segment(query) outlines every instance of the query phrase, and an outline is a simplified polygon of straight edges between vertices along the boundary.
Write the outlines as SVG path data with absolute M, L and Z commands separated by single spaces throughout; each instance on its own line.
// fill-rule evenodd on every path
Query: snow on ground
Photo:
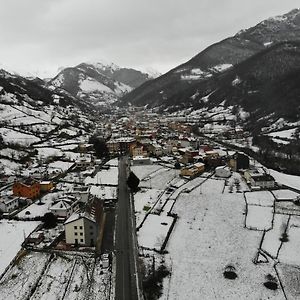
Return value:
M 139 245 L 145 248 L 160 250 L 164 242 L 171 225 L 173 221 L 173 218 L 168 216 L 160 215 L 149 214 L 146 219 L 143 225 L 137 233 Z
M 269 191 L 256 191 L 254 192 L 247 192 L 244 194 L 248 205 L 252 205 L 267 206 L 272 207 L 274 203 L 274 198 L 273 194 Z
M 256 205 L 248 205 L 246 220 L 246 227 L 250 229 L 257 230 L 268 230 L 272 228 L 273 212 L 273 207 L 260 206 Z
M 43 197 L 40 205 L 40 201 L 38 200 L 27 207 L 17 214 L 17 215 L 20 219 L 24 219 L 37 217 L 40 216 L 44 216 L 44 214 L 50 211 L 49 209 L 55 199 L 57 199 L 58 195 L 58 193 L 53 194 L 51 193 L 46 196 L 48 197 Z M 30 214 L 27 213 L 30 212 Z
M 91 78 L 88 78 L 84 80 L 80 83 L 80 88 L 83 92 L 87 92 L 100 91 L 111 93 L 114 93 L 112 89 L 111 89 L 107 86 Z
M 153 164 L 153 165 L 135 166 L 131 166 L 130 168 L 133 173 L 141 180 L 142 180 L 148 176 L 152 173 L 158 170 L 163 168 L 163 167 L 159 165 Z
M 188 194 L 184 193 L 180 195 L 172 211 L 179 215 L 167 247 L 172 263 L 172 274 L 169 287 L 165 287 L 161 300 L 170 299 L 174 300 L 189 299 L 195 300 L 200 299 L 232 299 L 285 299 L 281 290 L 272 291 L 265 288 L 263 284 L 265 275 L 269 273 L 275 275 L 271 264 L 254 265 L 252 260 L 255 256 L 263 232 L 248 230 L 244 227 L 244 217 L 245 203 L 242 193 L 221 194 L 222 182 L 209 179 L 201 186 Z M 223 275 L 224 269 L 229 264 L 235 265 L 238 277 L 236 280 L 225 279 Z
M 280 131 L 269 133 L 268 136 L 275 137 L 291 139 L 297 128 L 292 128 L 294 129 L 291 129 Z
M 23 146 L 28 146 L 33 143 L 36 142 L 40 141 L 40 138 L 37 137 L 33 135 L 19 132 L 20 131 L 11 130 L 13 129 L 0 128 L 0 133 L 2 136 L 5 143 L 15 143 L 19 144 Z
M 289 200 L 292 201 L 296 199 L 300 194 L 290 190 L 286 189 L 282 189 L 280 190 L 273 190 L 272 192 L 277 201 L 285 200 Z
M 16 221 L 0 220 L 0 234 L 1 238 L 0 249 L 0 274 L 2 274 L 11 261 L 15 256 L 21 248 L 21 245 L 24 240 L 24 236 L 28 236 L 37 226 L 40 222 L 28 222 Z
M 107 170 L 102 170 L 97 173 L 93 178 L 89 177 L 88 176 L 85 180 L 85 184 L 103 184 L 118 185 L 118 168 L 116 167 L 111 167 Z
M 274 228 L 266 232 L 261 248 L 269 254 L 274 258 L 277 257 L 277 252 L 281 244 L 280 238 L 285 229 L 288 219 L 288 215 L 276 214 L 274 216 L 273 227 Z
M 115 159 L 112 159 L 105 163 L 105 165 L 109 166 L 118 167 L 118 158 L 113 158 Z
M 155 173 L 155 176 L 150 175 L 151 179 L 150 177 L 147 181 L 141 181 L 139 186 L 142 187 L 152 188 L 151 187 L 158 189 L 165 189 L 169 184 L 173 178 L 174 179 L 178 175 L 180 171 L 179 170 L 171 169 L 167 169 L 165 168 L 161 170 L 157 170 L 159 171 Z
M 300 190 L 300 176 L 291 175 L 282 173 L 271 169 L 269 169 L 270 173 L 270 175 L 274 177 L 276 181 L 277 182 L 291 187 Z
M 62 155 L 62 151 L 60 149 L 48 147 L 44 147 L 46 148 L 36 148 L 36 149 L 38 152 L 38 156 L 41 157 L 46 158 L 50 156 L 60 156 Z
M 91 194 L 99 198 L 104 199 L 112 200 L 117 199 L 117 187 L 107 186 L 91 186 L 90 190 L 90 194 Z
M 56 256 L 51 262 L 37 288 L 30 299 L 34 300 L 35 299 L 41 300 L 54 299 L 61 299 L 67 286 L 68 281 L 72 268 L 72 263 L 68 260 L 60 256 Z
M 51 172 L 55 172 L 55 171 L 60 173 L 63 172 L 67 171 L 74 163 L 72 162 L 58 161 L 56 161 L 49 164 L 48 165 L 48 170 Z
M 43 272 L 44 268 L 45 268 L 50 256 L 50 254 L 36 252 L 32 252 L 25 255 L 14 265 L 7 271 L 3 277 L 0 282 L 0 289 L 1 299 L 14 300 L 19 300 L 28 299 L 31 293 L 31 289 L 36 283 Z
M 161 190 L 153 189 L 141 189 L 140 191 L 134 194 L 134 201 L 136 216 L 136 226 L 139 227 L 145 216 L 153 206 L 157 200 L 158 196 L 163 192 Z
M 287 264 L 279 263 L 276 267 L 278 271 L 282 283 L 288 300 L 297 300 L 299 299 L 300 291 L 300 287 L 299 283 L 300 281 L 300 276 L 299 267 L 297 266 L 292 266 Z
M 4 170 L 3 170 L 6 175 L 14 175 L 16 170 L 21 166 L 21 165 L 15 162 L 11 161 L 7 159 L 0 159 L 0 166 L 3 166 L 4 168 Z
M 275 202 L 275 212 L 278 213 L 294 215 L 300 215 L 300 206 L 297 205 L 290 201 L 277 201 L 279 202 Z
M 300 246 L 300 217 L 298 216 L 292 216 L 290 220 L 287 232 L 288 236 L 288 242 L 283 243 L 278 256 L 280 262 L 300 267 L 300 250 L 299 252 Z

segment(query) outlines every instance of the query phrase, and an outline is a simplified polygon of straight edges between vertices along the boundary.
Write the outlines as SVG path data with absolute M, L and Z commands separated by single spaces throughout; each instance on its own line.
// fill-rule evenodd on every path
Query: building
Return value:
M 73 206 L 74 206 L 72 202 L 68 201 L 65 199 L 61 199 L 53 204 L 50 208 L 50 211 L 59 219 L 67 219 L 73 212 Z
M 102 240 L 101 231 L 103 234 L 104 218 L 103 202 L 95 198 L 92 202 L 88 204 L 83 212 L 76 212 L 71 215 L 64 224 L 65 230 L 66 243 L 81 246 L 94 246 L 97 244 L 100 249 L 99 242 L 101 245 L 101 238 Z
M 90 186 L 78 185 L 73 187 L 73 191 L 69 192 L 68 194 L 73 196 L 77 198 L 79 202 L 86 203 L 87 203 L 89 198 L 90 192 Z
M 94 216 L 86 212 L 84 213 L 74 213 L 69 217 L 65 223 L 65 229 L 66 243 L 69 244 L 79 245 L 86 246 L 93 246 L 96 244 L 98 229 L 98 225 Z
M 4 196 L 0 198 L 0 211 L 4 212 L 5 213 L 9 213 L 15 210 L 19 207 L 19 197 L 9 196 Z
M 131 150 L 131 153 L 133 157 L 147 157 L 148 155 L 147 151 L 145 150 L 144 146 L 133 146 Z
M 271 175 L 267 174 L 256 174 L 251 176 L 250 181 L 251 188 L 258 189 L 256 188 L 265 189 L 270 189 L 275 187 L 275 181 L 273 177 Z
M 186 167 L 182 168 L 180 172 L 181 177 L 182 176 L 186 176 L 192 178 L 193 178 L 203 173 L 205 168 L 205 165 L 202 163 L 196 163 L 196 164 Z
M 35 180 L 31 179 L 27 179 L 26 181 L 15 181 L 13 185 L 13 194 L 16 196 L 25 197 L 31 199 L 36 199 L 40 194 L 40 183 Z
M 229 166 L 233 171 L 237 171 L 242 170 L 249 169 L 249 157 L 246 155 L 242 153 L 236 152 L 229 161 Z
M 54 187 L 52 182 L 50 181 L 41 181 L 40 184 L 40 191 L 43 192 L 48 192 Z
M 133 157 L 132 162 L 133 165 L 147 165 L 151 164 L 151 161 L 149 157 L 138 156 L 134 156 L 136 157 Z

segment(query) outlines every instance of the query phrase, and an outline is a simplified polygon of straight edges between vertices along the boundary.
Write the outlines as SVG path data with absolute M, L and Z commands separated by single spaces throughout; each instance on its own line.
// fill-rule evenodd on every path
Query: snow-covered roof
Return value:
M 78 220 L 82 218 L 84 218 L 94 223 L 96 223 L 95 218 L 86 212 L 82 213 L 81 212 L 79 213 L 74 213 L 68 218 L 64 224 L 67 224 Z

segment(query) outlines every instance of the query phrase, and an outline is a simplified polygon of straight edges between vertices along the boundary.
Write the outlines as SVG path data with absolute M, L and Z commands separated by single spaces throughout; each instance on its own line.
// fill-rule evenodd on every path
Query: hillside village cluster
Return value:
M 296 299 L 300 292 L 296 283 L 299 278 L 300 256 L 297 252 L 300 244 L 300 184 L 295 177 L 290 186 L 282 173 L 266 169 L 256 161 L 241 152 L 223 146 L 214 141 L 214 132 L 206 127 L 195 134 L 195 121 L 181 116 L 160 116 L 154 112 L 132 108 L 127 111 L 117 111 L 115 115 L 96 124 L 93 132 L 79 135 L 75 126 L 64 130 L 64 139 L 36 144 L 32 140 L 28 146 L 35 149 L 36 153 L 31 159 L 21 164 L 22 151 L 15 148 L 0 150 L 1 178 L 0 219 L 0 233 L 4 241 L 0 247 L 0 292 L 12 299 L 36 299 L 43 295 L 61 295 L 67 299 L 85 299 L 114 299 L 114 251 L 107 251 L 104 237 L 107 231 L 114 231 L 113 227 L 107 228 L 106 218 L 109 213 L 114 213 L 118 200 L 118 157 L 125 154 L 130 157 L 130 169 L 140 179 L 139 190 L 134 195 L 135 214 L 138 240 L 138 253 L 145 278 L 164 265 L 171 273 L 162 279 L 163 285 L 161 299 L 183 299 L 187 294 L 191 300 L 196 295 L 207 295 L 202 299 L 210 299 L 212 290 L 216 298 L 246 296 L 250 289 L 256 299 L 265 294 L 270 299 Z M 90 141 L 92 135 L 105 141 L 106 157 L 98 158 Z M 236 140 L 245 141 L 248 137 L 240 128 L 231 129 L 226 133 Z M 17 131 L 6 124 L 6 131 L 1 132 L 3 140 L 8 143 L 9 130 Z M 226 276 L 234 273 L 235 285 Z M 36 268 L 35 275 L 29 275 L 31 268 Z M 11 289 L 16 283 L 20 289 Z M 216 279 L 219 286 L 213 285 Z

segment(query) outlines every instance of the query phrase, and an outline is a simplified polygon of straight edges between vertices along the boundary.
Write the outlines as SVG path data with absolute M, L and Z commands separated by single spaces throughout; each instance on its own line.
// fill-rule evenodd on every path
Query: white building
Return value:
M 0 209 L 2 212 L 9 213 L 15 210 L 19 207 L 19 197 L 9 196 L 5 196 L 0 199 Z
M 70 244 L 88 246 L 94 246 L 96 242 L 98 231 L 98 226 L 95 218 L 91 215 L 85 212 L 86 213 L 75 213 L 70 216 L 65 223 L 65 229 L 66 243 Z
M 59 218 L 65 219 L 69 217 L 73 212 L 73 208 L 72 203 L 63 199 L 61 199 L 50 207 L 50 211 L 56 216 Z

